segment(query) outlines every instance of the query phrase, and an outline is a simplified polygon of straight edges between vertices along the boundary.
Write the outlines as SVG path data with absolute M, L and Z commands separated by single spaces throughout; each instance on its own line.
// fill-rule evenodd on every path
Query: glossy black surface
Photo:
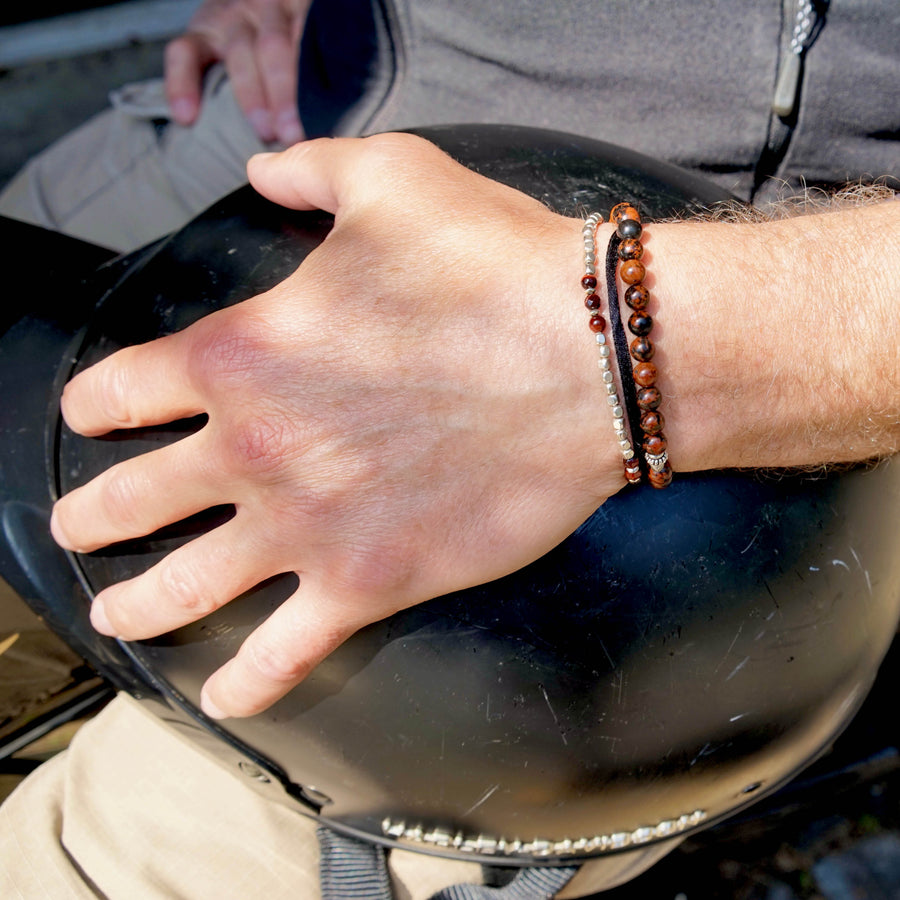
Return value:
M 134 691 L 165 695 L 170 716 L 230 764 L 251 760 L 271 778 L 253 786 L 307 809 L 321 805 L 324 818 L 382 840 L 382 818 L 474 836 L 560 840 L 635 830 L 703 808 L 711 821 L 772 790 L 818 754 L 848 720 L 863 698 L 895 631 L 900 599 L 900 556 L 895 551 L 900 466 L 887 464 L 823 477 L 718 473 L 679 478 L 668 491 L 626 490 L 612 499 L 559 548 L 518 573 L 487 586 L 430 602 L 371 626 L 352 638 L 274 709 L 252 719 L 198 727 L 197 701 L 202 681 L 293 588 L 293 575 L 273 580 L 196 625 L 125 649 L 92 633 L 86 623 L 88 596 L 108 584 L 146 569 L 165 552 L 229 514 L 221 509 L 151 537 L 76 559 L 53 549 L 44 532 L 50 494 L 79 485 L 111 464 L 203 426 L 200 421 L 97 441 L 78 438 L 62 427 L 52 410 L 71 365 L 59 334 L 35 358 L 34 388 L 47 400 L 17 413 L 30 421 L 28 436 L 18 436 L 10 422 L 3 435 L 7 448 L 33 458 L 41 424 L 42 455 L 29 461 L 27 502 L 5 484 L 4 527 L 18 565 L 27 560 L 32 597 Z M 83 367 L 121 346 L 183 327 L 206 312 L 264 290 L 291 273 L 329 228 L 328 217 L 278 210 L 246 190 L 232 196 L 161 246 L 132 260 L 71 354 Z M 430 136 L 475 168 L 571 214 L 606 208 L 623 199 L 639 200 L 645 221 L 723 198 L 718 189 L 692 176 L 603 144 L 549 133 L 474 128 L 431 131 Z

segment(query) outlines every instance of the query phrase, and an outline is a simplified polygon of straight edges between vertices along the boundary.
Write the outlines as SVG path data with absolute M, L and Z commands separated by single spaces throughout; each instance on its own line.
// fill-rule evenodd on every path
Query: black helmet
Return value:
M 246 776 L 255 788 L 352 836 L 441 854 L 516 865 L 555 864 L 650 845 L 719 820 L 778 787 L 814 759 L 845 726 L 865 695 L 894 633 L 900 609 L 900 562 L 894 530 L 900 494 L 900 466 L 892 462 L 840 472 L 788 475 L 723 472 L 683 475 L 666 492 L 631 488 L 613 497 L 560 546 L 531 565 L 501 580 L 404 610 L 357 633 L 273 708 L 246 720 L 210 721 L 199 710 L 199 688 L 262 619 L 294 590 L 294 577 L 276 577 L 203 620 L 162 637 L 128 644 L 98 636 L 88 625 L 89 602 L 97 590 L 135 574 L 229 513 L 217 509 L 150 536 L 82 556 L 66 554 L 49 541 L 50 501 L 113 464 L 199 427 L 194 421 L 97 440 L 78 437 L 63 427 L 57 410 L 61 386 L 71 374 L 122 346 L 172 332 L 214 309 L 268 289 L 290 273 L 331 227 L 327 215 L 281 210 L 245 188 L 225 200 L 171 238 L 99 270 L 78 305 L 70 299 L 18 321 L 0 342 L 0 380 L 4 394 L 1 565 L 4 574 L 51 626 L 111 679 Z M 570 214 L 607 209 L 622 198 L 638 201 L 646 219 L 654 219 L 726 199 L 720 190 L 704 180 L 610 145 L 566 135 L 511 127 L 452 127 L 422 132 L 462 162 Z

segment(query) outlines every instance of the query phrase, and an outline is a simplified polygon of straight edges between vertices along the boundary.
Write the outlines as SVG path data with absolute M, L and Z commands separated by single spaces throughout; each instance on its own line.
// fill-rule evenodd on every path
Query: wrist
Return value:
M 795 467 L 864 460 L 897 450 L 898 324 L 890 309 L 892 256 L 889 251 L 892 210 L 877 206 L 760 223 L 684 222 L 649 226 L 646 242 L 655 308 L 661 311 L 657 349 L 669 440 L 675 471 L 736 467 Z

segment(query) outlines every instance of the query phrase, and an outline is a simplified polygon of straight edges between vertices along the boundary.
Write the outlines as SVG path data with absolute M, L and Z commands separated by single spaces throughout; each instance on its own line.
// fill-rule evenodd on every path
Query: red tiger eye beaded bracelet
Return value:
M 649 337 L 653 326 L 653 318 L 646 312 L 651 294 L 644 284 L 646 269 L 642 261 L 643 247 L 641 240 L 643 229 L 638 211 L 630 203 L 620 203 L 611 210 L 609 221 L 616 226 L 616 236 L 619 240 L 616 253 L 619 259 L 619 277 L 627 286 L 624 293 L 625 302 L 633 311 L 628 320 L 628 327 L 634 337 L 629 349 L 635 363 L 632 373 L 636 386 L 637 405 L 640 410 L 639 424 L 644 436 L 642 444 L 650 483 L 657 488 L 667 487 L 672 482 L 673 472 L 668 459 L 667 442 L 663 433 L 664 419 L 658 409 L 663 398 L 656 384 L 658 372 L 655 365 L 651 362 L 655 349 Z
M 586 293 L 584 304 L 590 315 L 588 324 L 598 346 L 599 356 L 598 363 L 606 390 L 608 403 L 613 412 L 613 424 L 619 448 L 623 457 L 625 478 L 630 482 L 640 481 L 641 475 L 633 446 L 633 440 L 628 431 L 624 408 L 619 398 L 611 366 L 611 353 L 605 332 L 607 323 L 600 313 L 601 300 L 596 291 L 598 283 L 596 275 L 596 229 L 601 219 L 600 213 L 593 213 L 586 219 L 583 228 L 585 273 L 580 283 Z

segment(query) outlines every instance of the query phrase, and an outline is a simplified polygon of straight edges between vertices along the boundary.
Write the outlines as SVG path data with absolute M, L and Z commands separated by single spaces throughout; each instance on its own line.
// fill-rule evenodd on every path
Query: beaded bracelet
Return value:
M 640 468 L 634 452 L 631 437 L 628 433 L 625 418 L 625 412 L 618 395 L 610 360 L 610 350 L 605 333 L 606 323 L 600 312 L 601 302 L 600 296 L 596 292 L 597 285 L 596 268 L 596 229 L 601 219 L 600 213 L 592 213 L 585 221 L 583 228 L 585 273 L 581 280 L 581 284 L 586 293 L 584 304 L 590 315 L 589 327 L 595 337 L 600 357 L 598 363 L 607 394 L 607 400 L 613 412 L 613 424 L 619 447 L 623 457 L 625 477 L 629 482 L 638 482 L 641 477 Z
M 628 321 L 628 328 L 635 337 L 630 346 L 630 354 L 635 362 L 632 374 L 637 387 L 637 406 L 641 409 L 639 423 L 644 436 L 642 447 L 648 468 L 648 479 L 655 488 L 666 488 L 672 481 L 673 473 L 668 459 L 667 442 L 663 432 L 664 420 L 659 408 L 663 398 L 656 384 L 658 371 L 651 361 L 656 349 L 649 338 L 654 322 L 647 312 L 651 294 L 644 284 L 646 269 L 642 262 L 643 246 L 640 240 L 643 230 L 638 211 L 630 203 L 620 203 L 611 210 L 609 221 L 616 226 L 616 234 L 620 241 L 616 252 L 620 261 L 619 276 L 627 286 L 624 295 L 625 302 L 633 311 Z

